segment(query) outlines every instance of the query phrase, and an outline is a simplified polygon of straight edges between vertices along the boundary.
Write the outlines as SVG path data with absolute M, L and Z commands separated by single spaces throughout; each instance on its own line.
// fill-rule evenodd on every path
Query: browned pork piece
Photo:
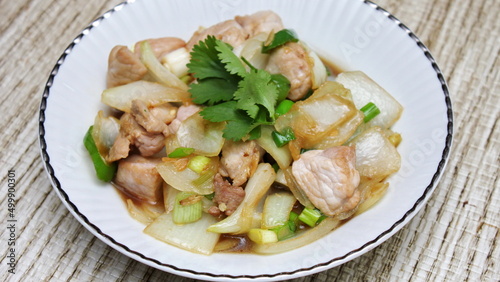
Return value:
M 311 73 L 311 69 L 308 61 L 308 55 L 301 44 L 290 42 L 272 52 L 270 56 L 269 61 L 265 69 L 271 73 L 276 74 L 280 73 L 286 77 L 290 81 L 291 85 L 290 91 L 288 95 L 288 98 L 295 101 L 301 99 L 308 93 L 312 86 Z
M 147 41 L 150 45 L 156 57 L 160 59 L 165 55 L 186 45 L 185 41 L 179 38 L 173 37 L 164 37 L 160 38 L 149 39 L 137 42 L 134 47 L 134 53 L 140 58 L 140 47 L 143 41 Z
M 126 84 L 136 81 L 140 80 L 149 72 L 145 66 L 141 61 L 137 55 L 130 51 L 128 47 L 119 45 L 113 48 L 110 53 L 108 59 L 107 86 L 109 88 Z
M 149 203 L 155 204 L 162 199 L 162 185 L 163 181 L 156 169 L 156 165 L 162 160 L 153 158 L 147 158 L 137 155 L 131 155 L 130 157 L 123 159 L 118 162 L 118 170 L 114 181 L 124 192 Z
M 173 121 L 176 116 L 177 108 L 168 104 L 161 105 L 156 107 L 150 108 L 147 107 L 146 103 L 140 100 L 133 100 L 131 107 L 131 112 L 138 124 L 142 126 L 148 133 L 162 133 L 168 135 L 169 133 L 167 124 Z
M 253 14 L 244 16 L 236 16 L 235 19 L 246 31 L 251 37 L 256 35 L 262 32 L 267 33 L 273 32 L 277 32 L 285 28 L 279 15 L 271 11 L 260 11 Z
M 235 47 L 243 43 L 250 35 L 243 29 L 243 27 L 234 20 L 228 20 L 219 23 L 207 28 L 201 29 L 195 32 L 187 43 L 186 47 L 190 52 L 194 45 L 195 45 L 206 38 L 209 35 L 213 35 L 218 39 Z
M 292 166 L 292 173 L 298 184 L 305 193 L 313 205 L 325 214 L 329 216 L 333 216 L 350 211 L 356 208 L 361 199 L 361 194 L 358 188 L 360 177 L 358 172 L 355 167 L 355 151 L 354 147 L 346 146 L 338 146 L 323 150 L 312 150 L 301 154 L 300 159 L 295 162 Z
M 118 160 L 127 157 L 130 150 L 130 146 L 133 145 L 138 149 L 141 155 L 146 157 L 151 156 L 161 151 L 165 144 L 165 136 L 161 133 L 150 133 L 136 121 L 133 115 L 125 112 L 120 119 L 120 132 L 113 145 L 110 150 L 107 160 L 110 162 Z
M 216 205 L 211 207 L 207 212 L 216 217 L 220 216 L 222 214 L 229 216 L 236 210 L 243 200 L 245 196 L 245 192 L 241 186 L 232 185 L 226 180 L 218 173 L 214 176 L 214 196 L 213 201 Z
M 265 151 L 253 140 L 245 142 L 234 142 L 226 139 L 222 149 L 221 164 L 220 171 L 223 175 L 232 179 L 233 186 L 242 186 L 255 171 Z

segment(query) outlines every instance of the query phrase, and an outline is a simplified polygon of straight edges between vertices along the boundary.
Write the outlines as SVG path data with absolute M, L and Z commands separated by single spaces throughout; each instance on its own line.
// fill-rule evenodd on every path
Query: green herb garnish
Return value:
M 232 52 L 232 47 L 212 36 L 208 37 L 194 46 L 191 55 L 191 60 L 188 66 L 189 71 L 197 79 L 197 83 L 191 83 L 189 91 L 195 103 L 206 106 L 199 114 L 211 122 L 226 122 L 223 137 L 230 140 L 254 139 L 260 136 L 259 125 L 268 124 L 273 124 L 275 120 L 275 110 L 277 102 L 288 93 L 290 82 L 283 75 L 273 75 L 264 70 L 255 68 L 246 61 L 239 58 Z

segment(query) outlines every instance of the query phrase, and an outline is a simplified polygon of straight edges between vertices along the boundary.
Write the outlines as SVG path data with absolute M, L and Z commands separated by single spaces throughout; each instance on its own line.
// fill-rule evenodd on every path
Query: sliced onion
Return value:
M 175 147 L 171 145 L 167 146 L 167 153 L 170 153 L 178 147 L 192 148 L 195 150 L 194 154 L 206 156 L 217 156 L 220 152 L 224 143 L 223 132 L 226 123 L 214 123 L 205 119 L 196 113 L 182 121 L 175 135 L 173 135 L 166 139 L 174 139 L 172 140 L 167 140 L 167 144 L 175 144 Z
M 255 253 L 262 254 L 273 254 L 280 253 L 296 249 L 311 243 L 323 237 L 329 233 L 334 229 L 339 226 L 340 222 L 338 219 L 330 218 L 330 217 L 325 219 L 318 225 L 308 230 L 304 231 L 296 236 L 292 238 L 274 243 L 266 244 L 255 244 L 252 249 Z
M 164 213 L 156 219 L 144 229 L 144 233 L 145 233 L 157 239 L 170 244 L 189 251 L 206 255 L 212 254 L 215 246 L 219 240 L 220 234 L 206 231 L 207 227 L 217 222 L 216 218 L 204 212 L 201 219 L 193 223 L 178 225 L 173 222 L 172 213 Z
M 207 195 L 214 192 L 213 177 L 216 173 L 211 173 L 208 170 L 212 172 L 216 172 L 218 168 L 218 158 L 213 156 L 206 173 L 210 173 L 210 174 L 207 180 L 200 183 L 198 181 L 202 175 L 184 167 L 179 168 L 179 162 L 186 161 L 182 159 L 167 159 L 158 164 L 156 168 L 158 172 L 166 183 L 178 190 L 182 191 L 191 192 L 202 195 Z M 171 209 L 168 206 L 167 209 Z
M 187 91 L 189 87 L 181 80 L 160 62 L 156 57 L 148 41 L 146 40 L 141 43 L 141 49 L 140 58 L 141 60 L 155 80 L 164 85 L 170 87 L 177 88 L 181 90 Z
M 245 41 L 244 44 L 237 46 L 233 51 L 238 57 L 242 57 L 246 59 L 253 66 L 258 69 L 264 69 L 266 66 L 269 59 L 269 54 L 265 54 L 261 52 L 263 43 L 266 41 L 269 35 L 266 33 L 260 33 Z
M 269 153 L 278 164 L 281 169 L 289 167 L 292 161 L 291 153 L 287 146 L 277 147 L 271 135 L 272 135 L 273 127 L 269 126 L 261 126 L 261 137 L 256 140 L 259 146 L 260 146 L 268 153 Z
M 115 140 L 119 133 L 120 127 L 119 120 L 113 116 L 105 117 L 103 111 L 99 111 L 96 117 L 94 122 L 94 126 L 92 132 L 92 136 L 95 142 L 99 152 L 103 156 L 107 156 L 110 148 L 114 145 Z
M 128 84 L 110 88 L 104 90 L 101 96 L 101 101 L 105 104 L 116 109 L 126 112 L 130 112 L 132 101 L 137 99 L 142 101 L 149 107 L 155 106 L 171 102 L 186 102 L 190 101 L 190 96 L 189 92 L 172 87 L 168 87 L 158 83 L 146 81 L 137 81 Z
M 351 72 L 344 72 L 338 75 L 336 81 L 340 83 L 345 87 L 351 91 L 353 101 L 357 108 L 359 109 L 371 102 L 377 106 L 380 110 L 381 113 L 367 123 L 362 126 L 368 128 L 374 126 L 379 126 L 382 128 L 386 129 L 393 125 L 401 116 L 403 109 L 400 103 L 378 84 L 364 73 L 360 71 L 353 71 Z
M 307 53 L 307 61 L 310 67 L 311 71 L 311 75 L 312 89 L 316 89 L 320 87 L 320 85 L 327 81 L 328 75 L 327 69 L 317 54 L 308 46 L 303 41 L 299 41 L 299 42 Z

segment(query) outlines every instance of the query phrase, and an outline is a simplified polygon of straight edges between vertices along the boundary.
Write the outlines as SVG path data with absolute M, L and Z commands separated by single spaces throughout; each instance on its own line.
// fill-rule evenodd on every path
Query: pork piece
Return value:
M 308 93 L 312 86 L 311 72 L 311 68 L 308 62 L 308 57 L 306 52 L 302 46 L 298 43 L 290 42 L 272 52 L 269 58 L 269 61 L 265 69 L 273 74 L 281 73 L 283 75 L 290 81 L 291 85 L 290 91 L 288 95 L 288 98 L 295 101 L 301 99 Z
M 108 58 L 107 86 L 109 88 L 126 84 L 136 81 L 141 80 L 148 72 L 148 71 L 144 64 L 140 61 L 139 57 L 129 50 L 129 48 L 125 46 L 117 45 L 111 51 Z
M 159 38 L 149 39 L 137 42 L 134 47 L 134 51 L 136 55 L 140 58 L 140 47 L 143 41 L 148 41 L 156 57 L 160 59 L 167 54 L 173 51 L 185 46 L 186 42 L 180 38 L 172 37 L 165 37 Z
M 113 145 L 110 150 L 107 160 L 111 162 L 118 160 L 127 156 L 130 150 L 130 146 L 133 145 L 137 148 L 142 156 L 147 157 L 151 156 L 161 151 L 165 144 L 165 136 L 161 133 L 150 133 L 135 120 L 132 114 L 124 113 L 120 119 L 120 132 Z
M 229 216 L 236 210 L 243 200 L 245 196 L 245 192 L 241 186 L 232 185 L 226 180 L 218 173 L 214 176 L 214 196 L 213 201 L 216 205 L 209 208 L 208 212 L 212 215 L 217 217 L 223 214 Z
M 213 35 L 218 39 L 235 47 L 243 43 L 249 36 L 243 27 L 234 20 L 227 20 L 207 28 L 199 30 L 195 32 L 187 43 L 186 47 L 190 52 L 194 45 L 205 39 L 209 35 Z
M 167 124 L 171 122 L 175 119 L 177 110 L 176 107 L 166 104 L 150 108 L 143 101 L 139 100 L 133 100 L 131 107 L 131 112 L 138 124 L 142 126 L 148 133 L 162 133 L 168 135 L 169 133 Z
M 285 28 L 279 15 L 271 11 L 260 11 L 253 14 L 245 16 L 236 16 L 235 19 L 245 30 L 251 37 L 263 32 L 265 33 L 269 33 L 272 31 L 277 32 Z
M 180 107 L 179 106 L 175 119 L 170 123 L 169 127 L 170 131 L 171 134 L 175 134 L 178 130 L 181 123 L 189 117 L 201 110 L 200 106 L 192 105 L 184 106 L 184 105 Z
M 141 200 L 146 201 L 154 205 L 162 199 L 162 185 L 163 181 L 155 166 L 162 160 L 151 158 L 147 158 L 137 155 L 131 155 L 131 156 L 118 162 L 118 170 L 114 182 L 126 193 Z
M 220 173 L 231 178 L 234 186 L 242 186 L 255 171 L 265 151 L 253 140 L 244 142 L 234 142 L 227 139 L 222 148 L 221 167 Z
M 355 168 L 355 151 L 354 147 L 344 146 L 338 146 L 323 150 L 312 150 L 301 154 L 300 159 L 293 163 L 292 168 L 292 173 L 299 186 L 305 193 L 314 206 L 322 211 L 325 215 L 334 216 L 344 212 L 350 211 L 356 208 L 361 199 L 360 191 L 357 189 L 360 181 L 360 177 L 358 172 Z

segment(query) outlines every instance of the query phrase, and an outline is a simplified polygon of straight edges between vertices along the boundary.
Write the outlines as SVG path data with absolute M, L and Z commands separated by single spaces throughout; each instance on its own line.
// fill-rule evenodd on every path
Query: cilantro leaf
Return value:
M 213 36 L 208 36 L 204 41 L 200 41 L 198 44 L 194 45 L 191 54 L 191 60 L 187 65 L 189 73 L 192 73 L 194 77 L 198 79 L 215 78 L 220 78 L 228 80 L 232 80 L 232 75 L 226 70 L 225 65 L 218 57 L 219 52 L 215 49 L 218 40 Z
M 271 74 L 264 70 L 251 70 L 238 85 L 238 90 L 234 93 L 234 97 L 238 102 L 238 108 L 246 111 L 250 117 L 255 119 L 259 111 L 259 105 L 262 105 L 267 111 L 270 118 L 274 118 L 275 107 L 278 96 L 278 91 L 275 84 L 271 80 Z
M 201 104 L 213 105 L 220 102 L 232 100 L 233 98 L 233 94 L 237 89 L 237 84 L 220 78 L 213 78 L 209 79 L 201 80 L 197 83 L 191 83 L 189 91 L 190 92 L 194 103 Z
M 210 35 L 204 40 L 194 46 L 188 66 L 189 71 L 198 81 L 190 85 L 190 92 L 194 103 L 207 106 L 199 113 L 203 118 L 212 122 L 226 122 L 222 137 L 236 141 L 259 138 L 261 125 L 273 124 L 275 120 L 275 109 L 278 99 L 283 99 L 289 90 L 289 81 L 282 75 L 272 75 L 267 71 L 255 68 L 243 58 L 238 58 L 232 51 L 232 46 Z M 247 72 L 246 64 L 251 68 Z
M 243 78 L 247 73 L 246 69 L 242 62 L 232 51 L 231 47 L 227 44 L 222 41 L 217 41 L 215 48 L 219 52 L 218 57 L 221 61 L 221 62 L 225 64 L 225 68 L 230 74 L 235 74 Z
M 238 111 L 237 113 L 236 101 L 229 101 L 212 106 L 203 108 L 201 112 L 200 110 L 200 115 L 206 119 L 213 122 L 219 122 L 240 119 Z

